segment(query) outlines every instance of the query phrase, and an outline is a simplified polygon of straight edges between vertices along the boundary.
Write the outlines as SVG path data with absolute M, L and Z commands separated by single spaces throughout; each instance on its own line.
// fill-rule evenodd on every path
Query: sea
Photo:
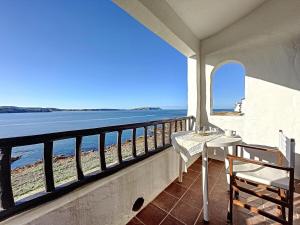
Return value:
M 230 108 L 226 109 L 213 109 L 213 112 L 234 112 L 234 109 L 233 108 Z
M 187 112 L 186 110 L 120 110 L 116 111 L 88 111 L 58 112 L 26 113 L 0 113 L 0 138 L 23 136 L 73 130 L 92 128 L 96 128 L 114 125 L 142 122 L 186 116 Z M 13 169 L 34 163 L 38 161 L 42 160 L 43 148 L 43 144 L 38 144 L 36 145 L 32 145 L 13 148 L 12 152 L 12 156 L 20 156 L 20 159 L 13 162 L 12 167 Z M 53 152 L 54 156 L 62 155 L 67 156 L 74 155 L 75 143 L 75 139 L 67 139 L 67 140 L 54 141 L 54 148 Z M 90 151 L 98 148 L 98 136 L 94 136 L 83 137 L 82 151 Z M 116 143 L 117 135 L 115 132 L 106 134 L 106 145 L 108 146 Z M 123 142 L 131 138 L 131 130 L 123 131 L 122 138 Z M 143 136 L 143 128 L 137 130 L 137 136 Z

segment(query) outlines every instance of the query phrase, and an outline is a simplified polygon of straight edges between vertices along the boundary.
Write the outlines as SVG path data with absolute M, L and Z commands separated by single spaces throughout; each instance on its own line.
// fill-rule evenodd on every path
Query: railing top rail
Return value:
M 4 138 L 0 139 L 0 147 L 17 147 L 26 145 L 30 145 L 43 143 L 51 141 L 55 141 L 64 139 L 73 138 L 80 136 L 85 136 L 96 135 L 101 133 L 112 132 L 142 127 L 171 122 L 187 119 L 193 119 L 193 116 L 184 116 L 186 117 L 181 117 L 169 119 L 158 120 L 136 123 L 117 125 L 102 127 L 85 129 L 66 131 L 49 133 L 36 135 L 22 136 L 15 137 L 9 138 Z

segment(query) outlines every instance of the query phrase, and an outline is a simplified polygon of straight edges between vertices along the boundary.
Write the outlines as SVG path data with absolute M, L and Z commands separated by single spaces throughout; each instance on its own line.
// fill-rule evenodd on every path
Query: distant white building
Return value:
M 234 111 L 236 112 L 243 113 L 243 106 L 245 99 L 244 97 L 243 99 L 240 100 L 242 101 L 237 102 L 235 105 Z

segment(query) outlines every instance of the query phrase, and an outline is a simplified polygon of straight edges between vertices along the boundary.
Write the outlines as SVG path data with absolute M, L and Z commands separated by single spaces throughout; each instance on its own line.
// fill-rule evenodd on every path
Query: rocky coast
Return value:
M 18 200 L 31 195 L 45 190 L 44 183 L 43 161 L 39 161 L 32 164 L 11 170 L 13 192 L 15 199 Z M 68 156 L 63 155 L 53 156 L 53 166 L 55 185 L 58 186 L 68 182 L 75 181 L 77 178 L 75 160 L 74 155 Z M 100 161 L 98 149 L 90 149 L 92 150 L 82 152 L 81 157 L 81 161 L 84 174 L 88 174 L 95 171 L 100 170 Z M 106 146 L 105 154 L 105 158 L 107 166 L 111 166 L 117 162 L 117 145 Z M 131 140 L 127 140 L 122 145 L 122 155 L 123 159 L 132 157 L 132 145 Z M 136 141 L 137 154 L 144 154 L 144 137 L 138 137 Z M 147 138 L 149 151 L 154 150 L 154 137 L 152 133 Z M 162 145 L 162 137 L 161 130 L 157 129 L 157 138 L 158 146 Z M 169 139 L 167 131 L 169 127 L 166 127 L 165 139 L 167 144 Z

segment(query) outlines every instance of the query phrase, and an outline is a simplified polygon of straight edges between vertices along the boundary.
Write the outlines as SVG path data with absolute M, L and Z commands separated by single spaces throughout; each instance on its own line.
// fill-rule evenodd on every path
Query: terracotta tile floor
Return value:
M 199 225 L 203 224 L 202 206 L 201 173 L 201 162 L 199 158 L 188 170 L 188 173 L 184 175 L 183 182 L 179 184 L 176 180 L 170 185 L 159 195 L 133 218 L 127 225 Z M 210 220 L 210 225 L 219 225 L 226 224 L 226 220 L 228 199 L 228 194 L 226 186 L 226 181 L 224 163 L 216 160 L 209 160 L 209 188 Z M 238 207 L 234 207 L 234 225 L 261 225 L 278 224 L 258 215 L 249 212 Z M 271 212 L 277 207 L 255 197 L 251 197 L 241 193 L 240 196 L 245 201 Z M 300 181 L 296 181 L 296 186 L 294 214 L 294 225 L 300 224 Z

